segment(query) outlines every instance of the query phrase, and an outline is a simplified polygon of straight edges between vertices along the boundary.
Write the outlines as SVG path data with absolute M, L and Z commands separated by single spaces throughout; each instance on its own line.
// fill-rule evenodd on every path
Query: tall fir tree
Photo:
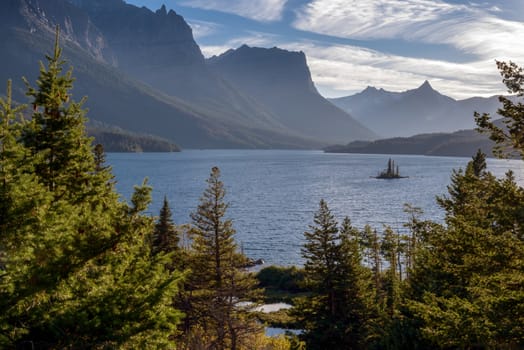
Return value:
M 373 332 L 372 328 L 378 317 L 378 309 L 375 300 L 376 291 L 373 287 L 372 274 L 369 268 L 364 267 L 361 254 L 361 248 L 359 244 L 360 232 L 351 225 L 350 219 L 346 216 L 340 226 L 340 238 L 337 269 L 337 282 L 335 286 L 335 290 L 339 300 L 340 308 L 340 326 L 337 328 L 345 330 L 341 335 L 341 339 L 340 343 L 346 349 L 368 349 L 372 343 L 373 339 Z
M 4 138 L 0 168 L 6 184 L 2 191 L 2 197 L 10 200 L 10 206 L 0 228 L 0 243 L 3 269 L 0 281 L 0 347 L 12 348 L 29 346 L 44 349 L 73 348 L 141 348 L 173 345 L 169 339 L 181 315 L 171 307 L 172 296 L 176 293 L 179 275 L 165 270 L 166 259 L 165 255 L 151 256 L 149 237 L 153 229 L 153 219 L 142 214 L 150 200 L 150 188 L 146 186 L 139 187 L 133 196 L 131 206 L 121 202 L 114 188 L 109 168 L 97 169 L 90 140 L 85 134 L 84 115 L 80 104 L 71 101 L 72 72 L 63 73 L 58 30 L 53 54 L 47 57 L 47 66 L 42 63 L 36 89 L 29 87 L 28 94 L 32 99 L 32 119 L 27 122 L 14 122 L 6 102 L 1 125 L 7 125 L 8 138 Z M 13 162 L 21 166 L 13 168 Z M 23 157 L 12 156 L 21 153 Z
M 188 344 L 189 348 L 195 348 L 199 346 L 206 346 L 212 349 L 222 350 L 229 349 L 234 350 L 245 349 L 246 342 L 252 332 L 258 331 L 258 327 L 245 302 L 255 301 L 258 296 L 255 279 L 252 274 L 245 271 L 246 257 L 240 253 L 234 239 L 235 232 L 230 219 L 226 219 L 226 212 L 229 204 L 225 202 L 225 191 L 223 183 L 220 179 L 220 171 L 218 167 L 212 167 L 210 176 L 207 180 L 208 187 L 204 191 L 197 209 L 191 216 L 194 228 L 193 232 L 192 261 L 189 265 L 192 271 L 187 286 L 187 290 L 190 294 L 187 305 L 191 305 L 185 315 L 190 319 L 188 331 L 194 342 L 195 336 L 190 334 L 202 329 L 205 335 L 198 340 L 201 344 Z

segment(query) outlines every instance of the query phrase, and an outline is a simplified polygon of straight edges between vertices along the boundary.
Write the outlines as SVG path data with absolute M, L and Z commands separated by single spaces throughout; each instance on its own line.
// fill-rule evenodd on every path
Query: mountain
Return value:
M 474 130 L 462 130 L 451 133 L 441 133 L 421 134 L 408 137 L 399 137 L 384 139 L 373 141 L 359 141 L 351 142 L 346 145 L 338 145 L 325 148 L 325 152 L 332 153 L 350 153 L 373 154 L 408 154 L 421 155 L 444 156 L 454 156 L 471 157 L 479 149 L 489 156 L 493 156 L 492 150 L 494 145 L 493 141 L 489 140 L 488 136 L 480 134 Z
M 444 95 L 433 89 L 429 82 L 425 81 L 420 87 L 403 92 L 391 92 L 381 89 L 370 87 L 355 95 L 332 99 L 331 102 L 350 113 L 363 124 L 383 137 L 408 136 L 424 133 L 445 132 L 451 132 L 463 129 L 470 129 L 475 127 L 473 115 L 474 111 L 485 112 L 495 114 L 500 105 L 497 97 L 485 98 L 477 97 L 465 100 L 456 100 Z
M 270 49 L 251 47 L 244 45 L 237 49 L 228 51 L 218 56 L 214 56 L 208 60 L 210 67 L 234 86 L 258 101 L 275 116 L 276 120 L 287 128 L 297 131 L 306 136 L 325 142 L 332 140 L 336 142 L 346 142 L 352 139 L 373 139 L 376 135 L 355 120 L 352 116 L 338 108 L 321 96 L 315 87 L 303 52 L 292 52 L 277 48 Z
M 113 63 L 119 69 L 170 96 L 175 96 L 198 108 L 201 113 L 211 116 L 219 121 L 239 124 L 248 128 L 263 128 L 292 135 L 315 139 L 325 144 L 338 139 L 331 137 L 315 137 L 316 135 L 303 134 L 300 130 L 281 123 L 278 115 L 255 96 L 250 95 L 240 86 L 233 84 L 208 66 L 198 46 L 192 36 L 191 29 L 182 17 L 176 14 L 173 10 L 167 11 L 165 5 L 155 12 L 125 4 L 122 0 L 72 0 L 76 4 L 89 13 L 90 19 L 103 31 L 114 54 Z
M 76 100 L 87 94 L 88 99 L 85 105 L 89 110 L 88 117 L 132 131 L 158 135 L 187 148 L 315 148 L 321 143 L 281 125 L 269 112 L 231 86 L 209 69 L 184 20 L 173 12 L 167 12 L 164 7 L 155 13 L 144 8 L 138 8 L 119 0 L 3 0 L 0 4 L 0 82 L 13 78 L 15 98 L 25 102 L 25 87 L 19 77 L 24 76 L 33 83 L 38 73 L 38 63 L 53 46 L 55 26 L 61 26 L 61 42 L 66 60 L 74 67 L 75 85 L 73 93 Z M 177 76 L 185 67 L 188 74 Z M 201 70 L 201 76 L 189 74 Z M 147 72 L 151 73 L 151 80 L 146 79 Z

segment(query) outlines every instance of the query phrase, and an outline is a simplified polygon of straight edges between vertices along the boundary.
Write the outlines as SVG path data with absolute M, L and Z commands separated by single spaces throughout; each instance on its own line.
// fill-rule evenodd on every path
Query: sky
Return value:
M 391 91 L 403 91 L 418 87 L 427 79 L 437 91 L 457 99 L 479 96 L 490 96 L 506 92 L 495 64 L 496 60 L 513 61 L 524 67 L 524 0 L 496 0 L 492 1 L 438 0 L 124 0 L 132 5 L 145 6 L 154 11 L 163 5 L 183 16 L 192 28 L 195 39 L 206 57 L 217 55 L 245 44 L 258 47 L 276 47 L 305 53 L 314 83 L 324 97 L 337 97 L 351 95 L 371 86 Z

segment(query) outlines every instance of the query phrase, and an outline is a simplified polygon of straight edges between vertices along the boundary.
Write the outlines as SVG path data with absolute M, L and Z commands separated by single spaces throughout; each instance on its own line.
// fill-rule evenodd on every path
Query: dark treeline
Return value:
M 27 82 L 31 119 L 22 118 L 24 106 L 12 107 L 10 82 L 0 109 L 0 347 L 19 349 L 214 349 L 218 350 L 351 349 L 520 349 L 524 347 L 524 190 L 517 185 L 511 172 L 499 180 L 487 171 L 484 153 L 478 152 L 465 169 L 452 173 L 448 194 L 437 199 L 446 214 L 444 225 L 422 219 L 421 211 L 407 205 L 407 233 L 401 234 L 386 226 L 380 233 L 374 228 L 355 229 L 348 217 L 337 223 L 326 202 L 322 200 L 311 227 L 304 233 L 304 270 L 280 269 L 259 274 L 259 280 L 300 294 L 288 315 L 303 332 L 298 336 L 265 337 L 262 324 L 253 308 L 264 297 L 261 285 L 246 268 L 249 262 L 236 246 L 234 229 L 226 214 L 228 206 L 219 168 L 212 168 L 203 194 L 187 225 L 175 225 L 167 199 L 156 219 L 146 215 L 151 189 L 146 182 L 136 187 L 129 204 L 120 201 L 102 148 L 86 136 L 84 110 L 71 99 L 72 71 L 64 71 L 58 39 L 54 51 L 41 66 L 36 88 Z M 497 144 L 500 156 L 513 151 L 524 157 L 524 106 L 501 97 L 506 128 L 502 129 L 493 124 L 487 115 L 475 115 L 480 129 L 488 133 Z M 505 83 L 513 94 L 524 95 L 522 70 L 512 63 L 498 63 Z
M 87 129 L 88 135 L 94 138 L 95 143 L 103 145 L 105 152 L 177 152 L 181 150 L 177 145 L 170 141 L 156 136 L 132 133 L 114 128 L 101 127 L 89 125 Z

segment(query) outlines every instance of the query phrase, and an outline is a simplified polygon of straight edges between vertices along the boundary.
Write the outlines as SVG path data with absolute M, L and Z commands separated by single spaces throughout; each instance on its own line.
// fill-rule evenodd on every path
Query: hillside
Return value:
M 359 141 L 351 142 L 346 145 L 336 145 L 325 148 L 325 152 L 332 153 L 350 153 L 373 154 L 406 154 L 421 155 L 444 156 L 452 156 L 471 157 L 479 149 L 489 156 L 492 156 L 492 150 L 494 143 L 485 135 L 480 134 L 474 130 L 462 130 L 452 133 L 443 133 L 421 134 L 410 137 L 400 137 L 384 139 L 373 141 Z

